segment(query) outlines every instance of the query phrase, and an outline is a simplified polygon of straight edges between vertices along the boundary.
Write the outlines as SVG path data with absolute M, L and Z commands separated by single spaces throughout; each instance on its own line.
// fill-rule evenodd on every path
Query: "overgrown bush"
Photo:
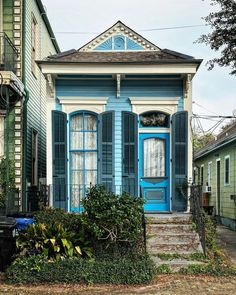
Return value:
M 130 196 L 126 193 L 124 193 L 120 196 L 108 191 L 103 186 L 96 186 L 91 188 L 83 200 L 83 204 L 85 212 L 86 220 L 89 229 L 90 229 L 94 239 L 98 241 L 103 241 L 107 248 L 112 245 L 116 245 L 123 244 L 131 246 L 139 243 L 143 232 L 142 223 L 143 205 L 144 203 L 142 198 Z
M 0 162 L 0 209 L 5 207 L 6 200 L 7 186 L 7 161 L 4 157 Z M 13 160 L 9 160 L 9 184 L 8 182 L 9 188 L 15 188 L 15 173 L 14 162 Z
M 43 209 L 45 210 L 41 210 L 35 213 L 34 217 L 37 223 L 43 223 L 48 225 L 52 225 L 56 223 L 61 223 L 63 227 L 69 230 L 77 232 L 83 230 L 84 223 L 83 222 L 83 215 L 81 214 L 68 213 L 63 209 L 47 207 Z
M 81 282 L 90 283 L 100 283 L 104 284 L 108 283 L 115 284 L 141 284 L 150 282 L 155 274 L 155 268 L 153 262 L 148 258 L 144 256 L 138 260 L 133 260 L 125 258 L 114 261 L 113 259 L 107 260 L 90 260 L 79 258 L 66 259 L 52 262 L 48 262 L 44 257 L 38 255 L 18 259 L 8 268 L 7 273 L 8 282 L 16 284 L 21 283 L 34 283 L 47 282 L 60 283 L 64 282 L 67 283 L 77 283 Z
M 26 255 L 28 256 L 34 254 L 44 254 L 47 259 L 59 260 L 65 257 L 70 257 L 78 255 L 83 255 L 92 258 L 92 248 L 87 246 L 79 232 L 70 231 L 64 228 L 60 223 L 49 224 L 39 223 L 28 225 L 27 229 L 20 232 L 16 242 L 19 251 L 21 256 Z

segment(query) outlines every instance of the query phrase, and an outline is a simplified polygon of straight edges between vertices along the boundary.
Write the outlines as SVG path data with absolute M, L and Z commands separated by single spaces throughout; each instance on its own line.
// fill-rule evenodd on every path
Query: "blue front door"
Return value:
M 140 146 L 139 147 L 140 155 L 139 160 L 140 166 L 139 164 L 140 186 L 142 195 L 145 201 L 144 210 L 147 212 L 161 212 L 170 211 L 170 150 L 169 133 L 146 133 L 144 134 L 140 134 L 139 141 Z

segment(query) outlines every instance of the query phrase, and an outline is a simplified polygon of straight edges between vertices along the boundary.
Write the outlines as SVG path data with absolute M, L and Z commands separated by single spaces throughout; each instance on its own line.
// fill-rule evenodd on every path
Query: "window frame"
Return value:
M 166 157 L 167 151 L 166 139 L 165 138 L 161 138 L 157 136 L 153 136 L 143 139 L 142 146 L 143 153 L 142 158 L 143 158 L 142 161 L 142 179 L 163 179 L 167 178 L 167 161 Z M 151 139 L 157 139 L 163 142 L 164 146 L 165 156 L 164 162 L 165 171 L 164 176 L 145 176 L 145 165 L 144 159 L 145 161 L 144 152 L 144 144 L 145 140 L 149 140 Z
M 204 165 L 203 163 L 200 167 L 200 185 L 203 186 L 204 184 Z
M 38 150 L 39 145 L 38 144 L 38 131 L 33 128 L 32 129 L 32 146 L 31 144 L 32 152 L 32 177 L 31 182 L 32 180 L 32 185 L 33 185 L 37 186 L 38 184 Z
M 95 171 L 95 169 L 86 169 L 85 160 L 85 156 L 86 152 L 96 152 L 97 156 L 97 163 L 96 167 L 97 179 L 97 184 L 98 182 L 98 162 L 99 158 L 98 147 L 98 140 L 99 136 L 98 131 L 98 114 L 95 113 L 90 111 L 84 110 L 80 110 L 82 111 L 77 111 L 70 114 L 69 117 L 69 155 L 70 163 L 69 167 L 70 183 L 72 186 L 72 172 L 74 171 L 78 171 L 78 169 L 72 169 L 72 154 L 78 152 L 78 153 L 82 153 L 83 160 L 83 169 L 81 169 L 81 170 L 83 174 L 83 183 L 79 185 L 87 186 L 86 181 L 85 174 L 86 176 L 86 171 Z M 82 128 L 80 132 L 82 133 L 82 144 L 83 144 L 82 148 L 72 148 L 72 134 L 71 121 L 74 115 L 75 116 L 77 115 L 82 115 Z M 85 133 L 87 133 L 88 132 L 92 132 L 97 134 L 96 143 L 96 149 L 89 149 L 85 148 Z M 86 115 L 90 115 L 95 116 L 96 120 L 96 130 L 92 131 L 93 130 L 84 130 L 84 119 Z
M 36 68 L 37 64 L 36 64 L 37 46 L 37 36 L 38 32 L 37 25 L 38 24 L 36 19 L 33 13 L 32 12 L 31 23 L 31 70 L 35 78 L 36 78 Z
M 208 187 L 211 187 L 212 189 L 212 161 L 208 162 Z
M 229 186 L 230 184 L 230 155 L 226 155 L 224 158 L 224 186 Z M 227 172 L 226 169 L 226 161 L 228 161 L 228 170 Z M 226 182 L 226 173 L 228 172 L 228 182 Z

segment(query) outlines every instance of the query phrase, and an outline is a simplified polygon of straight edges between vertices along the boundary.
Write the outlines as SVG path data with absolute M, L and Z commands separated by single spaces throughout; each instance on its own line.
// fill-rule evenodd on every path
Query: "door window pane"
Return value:
M 165 140 L 158 138 L 149 138 L 144 140 L 143 145 L 143 150 L 144 156 L 143 154 L 144 168 L 144 177 L 164 177 L 165 175 Z

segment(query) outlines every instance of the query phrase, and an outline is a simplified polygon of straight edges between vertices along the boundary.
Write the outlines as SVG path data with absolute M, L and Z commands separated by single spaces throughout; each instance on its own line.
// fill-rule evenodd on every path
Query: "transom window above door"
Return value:
M 167 114 L 162 112 L 154 111 L 148 111 L 150 112 L 146 112 L 140 115 L 140 127 L 163 127 L 168 128 L 169 126 L 170 116 Z

